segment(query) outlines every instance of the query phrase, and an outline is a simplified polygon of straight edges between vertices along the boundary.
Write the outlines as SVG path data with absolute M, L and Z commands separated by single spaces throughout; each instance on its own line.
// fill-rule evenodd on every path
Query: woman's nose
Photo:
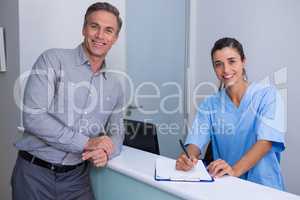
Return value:
M 226 62 L 223 67 L 224 74 L 225 73 L 231 72 L 230 71 L 230 67 Z

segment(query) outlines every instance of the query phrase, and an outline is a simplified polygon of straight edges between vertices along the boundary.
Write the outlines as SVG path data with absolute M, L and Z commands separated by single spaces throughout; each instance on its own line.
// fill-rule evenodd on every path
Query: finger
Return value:
M 100 161 L 102 162 L 98 162 L 94 164 L 94 166 L 99 167 L 104 167 L 106 165 L 106 161 Z
M 92 159 L 96 159 L 101 156 L 105 156 L 105 154 L 102 149 L 97 149 L 95 150 L 86 152 L 82 154 L 82 159 L 85 160 Z
M 93 149 L 96 148 L 100 148 L 104 149 L 110 156 L 112 154 L 114 146 L 113 145 L 112 141 L 109 137 L 105 136 L 101 137 L 99 140 L 98 138 L 98 142 L 97 145 L 91 146 L 89 147 Z
M 208 171 L 211 173 L 213 172 L 217 165 L 219 165 L 220 161 L 221 162 L 223 161 L 220 159 L 213 161 L 207 166 Z
M 82 154 L 82 160 L 87 160 L 91 158 L 92 156 L 91 152 L 93 151 L 88 151 L 90 152 L 86 152 Z
M 106 159 L 107 159 L 107 157 L 105 153 L 100 153 L 102 154 L 96 154 L 92 156 L 92 160 L 95 161 L 101 159 L 101 160 Z
M 216 174 L 217 174 L 221 171 L 225 169 L 226 169 L 227 164 L 225 163 L 218 163 L 215 168 L 214 168 L 212 172 L 212 176 L 216 176 Z
M 193 165 L 187 165 L 185 161 L 184 161 L 182 157 L 181 157 L 177 160 L 176 164 L 176 168 L 177 170 L 188 171 L 193 168 Z
M 225 167 L 222 169 L 224 170 L 222 170 L 218 173 L 216 175 L 217 178 L 221 177 L 227 174 L 232 176 L 233 175 L 233 171 L 231 166 L 227 163 L 226 163 Z
M 190 167 L 193 167 L 193 164 L 190 158 L 188 158 L 184 153 L 182 156 L 182 159 L 185 164 L 186 165 Z
M 223 176 L 228 173 L 226 169 L 224 169 L 220 171 L 213 177 L 218 178 L 219 178 Z
M 106 158 L 103 158 L 101 159 L 96 160 L 92 163 L 97 167 L 102 167 L 106 165 L 108 161 Z
M 186 165 L 181 156 L 180 156 L 176 162 L 176 169 L 179 170 L 186 171 Z
M 98 148 L 96 144 L 93 142 L 88 142 L 84 148 L 84 150 L 89 151 L 90 151 L 94 150 Z
M 194 166 L 197 165 L 198 159 L 193 157 L 192 160 L 192 162 Z
M 100 164 L 107 161 L 106 157 L 102 157 L 100 158 L 93 161 L 93 162 L 95 165 Z
M 113 151 L 113 146 L 111 144 L 103 143 L 105 144 L 101 145 L 101 149 L 102 147 L 106 152 L 108 155 L 111 155 Z

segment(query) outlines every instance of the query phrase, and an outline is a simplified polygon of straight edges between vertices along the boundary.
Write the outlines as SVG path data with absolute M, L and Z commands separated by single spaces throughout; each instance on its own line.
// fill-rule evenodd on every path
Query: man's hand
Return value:
M 113 153 L 114 147 L 113 143 L 110 137 L 106 136 L 98 136 L 100 137 L 91 138 L 87 143 L 84 148 L 85 151 L 93 151 L 98 149 L 102 149 L 109 156 Z
M 102 167 L 106 165 L 108 161 L 108 156 L 106 152 L 101 148 L 98 149 L 90 151 L 87 151 L 82 154 L 82 159 L 84 160 L 88 160 L 93 163 L 94 166 L 98 167 Z

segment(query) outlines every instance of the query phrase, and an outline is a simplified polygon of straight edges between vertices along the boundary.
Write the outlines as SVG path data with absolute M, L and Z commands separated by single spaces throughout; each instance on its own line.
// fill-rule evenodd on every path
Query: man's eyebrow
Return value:
M 88 22 L 89 25 L 95 25 L 100 26 L 98 23 L 94 22 Z

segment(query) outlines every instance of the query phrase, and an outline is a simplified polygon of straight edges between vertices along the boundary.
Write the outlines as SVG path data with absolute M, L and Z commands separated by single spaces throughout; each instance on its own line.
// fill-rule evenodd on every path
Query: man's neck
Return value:
M 83 49 L 86 55 L 91 66 L 91 69 L 93 73 L 94 73 L 98 72 L 101 68 L 105 58 L 105 56 L 94 56 L 89 53 L 84 44 L 83 45 Z
M 104 58 L 90 58 L 88 59 L 91 66 L 91 69 L 93 73 L 95 73 L 99 71 L 100 71 L 101 68 L 103 64 L 104 60 Z

